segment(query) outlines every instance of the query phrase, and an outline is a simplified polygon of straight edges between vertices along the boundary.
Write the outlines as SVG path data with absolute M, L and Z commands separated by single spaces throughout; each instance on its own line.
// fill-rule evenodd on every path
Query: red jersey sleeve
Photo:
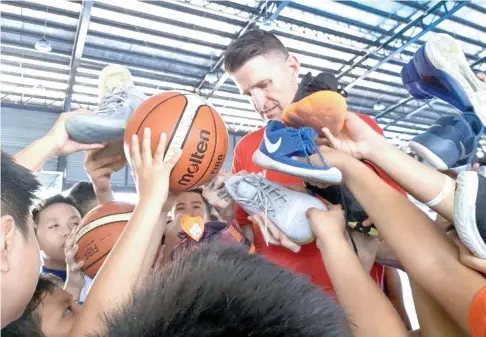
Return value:
M 379 177 L 392 187 L 403 195 L 406 195 L 406 192 L 393 180 L 383 171 L 379 167 L 373 163 L 369 161 L 365 160 L 365 163 L 377 173 Z M 374 131 L 383 136 L 384 136 L 383 131 L 374 119 L 367 115 L 357 113 L 357 117 L 358 116 L 371 127 Z
M 472 335 L 472 337 L 486 337 L 486 286 L 477 294 L 471 306 L 469 314 L 469 324 Z
M 243 170 L 243 164 L 245 161 L 245 153 L 242 148 L 241 143 L 243 142 L 239 141 L 236 145 L 234 149 L 234 154 L 233 159 L 232 168 L 231 172 L 234 174 L 242 170 Z M 244 211 L 242 207 L 235 203 L 235 217 L 236 221 L 239 226 L 252 225 L 248 218 L 248 214 Z

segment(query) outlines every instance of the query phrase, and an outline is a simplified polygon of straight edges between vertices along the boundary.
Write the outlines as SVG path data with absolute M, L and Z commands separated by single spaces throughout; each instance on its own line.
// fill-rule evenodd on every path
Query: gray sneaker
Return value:
M 327 207 L 318 199 L 309 195 L 291 190 L 279 184 L 267 180 L 261 176 L 256 174 L 239 176 L 235 175 L 225 181 L 225 186 L 232 198 L 237 203 L 248 213 L 252 215 L 262 212 L 266 212 L 269 219 L 292 240 L 298 243 L 307 243 L 315 240 L 310 223 L 306 215 L 306 211 L 310 208 L 316 208 L 327 211 Z
M 96 143 L 112 141 L 123 139 L 126 123 L 128 119 L 136 108 L 148 97 L 135 87 L 131 87 L 126 89 L 118 87 L 113 89 L 110 93 L 103 98 L 97 110 L 96 114 L 79 114 L 75 115 L 67 121 L 66 126 L 67 131 L 71 138 L 76 141 L 82 143 Z

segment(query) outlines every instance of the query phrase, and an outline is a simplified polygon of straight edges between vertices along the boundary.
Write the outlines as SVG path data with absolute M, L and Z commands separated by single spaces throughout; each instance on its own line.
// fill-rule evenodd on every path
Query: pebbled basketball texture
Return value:
M 210 182 L 217 174 L 222 166 L 228 150 L 228 135 L 226 125 L 218 112 L 203 99 L 195 94 L 182 92 L 168 91 L 151 97 L 141 104 L 134 112 L 127 123 L 124 140 L 126 156 L 131 163 L 130 150 L 132 135 L 137 134 L 141 145 L 143 138 L 143 132 L 146 127 L 151 129 L 151 140 L 152 152 L 155 152 L 161 133 L 165 132 L 167 136 L 166 155 L 175 153 L 178 149 L 182 149 L 182 157 L 172 171 L 170 181 L 170 191 L 179 192 L 193 189 Z
M 77 261 L 84 261 L 82 271 L 90 277 L 94 278 L 121 234 L 129 220 L 134 209 L 134 205 L 118 202 L 109 202 L 104 204 L 99 205 L 86 214 L 79 226 L 79 230 L 75 241 L 79 248 L 78 252 L 75 257 Z

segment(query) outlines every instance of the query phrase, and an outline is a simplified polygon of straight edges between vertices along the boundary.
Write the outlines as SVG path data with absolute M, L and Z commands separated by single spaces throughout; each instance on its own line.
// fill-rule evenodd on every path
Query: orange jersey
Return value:
M 310 243 L 302 246 L 301 251 L 296 254 L 285 248 L 279 246 L 271 245 L 267 246 L 264 238 L 257 225 L 253 225 L 255 237 L 255 245 L 260 253 L 269 260 L 287 269 L 304 274 L 311 279 L 312 282 L 320 287 L 332 296 L 335 296 L 329 276 L 327 273 L 319 251 L 315 243 Z M 264 127 L 247 135 L 241 139 L 235 147 L 232 171 L 234 173 L 244 170 L 250 173 L 256 173 L 261 174 L 267 179 L 284 185 L 295 184 L 303 184 L 302 179 L 277 172 L 263 169 L 252 162 L 252 154 L 257 150 L 263 138 Z M 383 282 L 384 268 L 379 265 L 374 265 L 371 271 L 372 278 L 382 287 Z M 249 225 L 248 214 L 238 205 L 236 205 L 236 219 L 239 225 Z M 388 176 L 371 163 L 366 164 L 372 166 L 382 179 L 403 193 L 396 183 L 391 180 Z M 367 116 L 358 114 L 361 118 L 371 126 L 374 130 L 383 135 L 383 132 L 374 120 Z
M 469 324 L 472 335 L 472 337 L 486 337 L 486 286 L 477 294 L 471 306 L 469 316 Z

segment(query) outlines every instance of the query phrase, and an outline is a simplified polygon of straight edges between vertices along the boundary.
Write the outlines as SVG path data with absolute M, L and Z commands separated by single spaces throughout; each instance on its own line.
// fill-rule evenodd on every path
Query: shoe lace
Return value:
M 269 184 L 265 184 L 264 180 L 257 177 L 258 176 L 251 175 L 244 178 L 245 182 L 255 187 L 257 191 L 251 200 L 245 198 L 245 201 L 253 204 L 254 205 L 262 205 L 264 209 L 265 221 L 265 225 L 264 225 L 266 245 L 269 246 L 268 239 L 268 213 L 270 212 L 274 214 L 278 209 L 281 204 L 287 202 L 286 197 L 282 194 L 278 188 Z
M 98 107 L 97 112 L 99 114 L 105 114 L 109 116 L 116 115 L 119 110 L 119 108 L 128 104 L 129 104 L 128 93 L 125 89 L 121 88 L 115 88 L 112 92 L 104 97 L 101 101 Z
M 311 166 L 312 164 L 310 157 L 312 154 L 317 153 L 325 169 L 328 169 L 329 167 L 321 153 L 318 149 L 314 139 L 317 135 L 313 129 L 306 127 L 299 129 L 290 136 L 293 137 L 299 137 L 300 143 L 304 152 L 306 156 L 307 161 Z

